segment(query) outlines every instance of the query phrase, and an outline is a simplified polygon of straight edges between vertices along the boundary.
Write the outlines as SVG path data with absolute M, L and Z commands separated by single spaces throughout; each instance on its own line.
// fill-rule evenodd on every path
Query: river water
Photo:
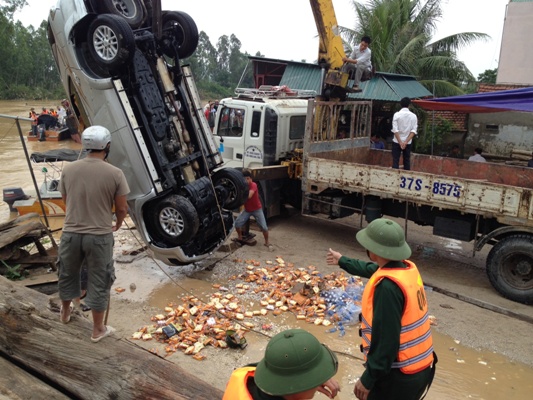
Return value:
M 21 187 L 29 195 L 36 194 L 31 175 L 15 120 L 11 119 L 0 118 L 0 157 L 1 163 L 0 188 Z M 21 101 L 0 101 L 0 114 L 14 116 L 27 117 L 31 107 L 40 110 L 43 106 L 49 108 L 56 108 L 59 101 L 49 101 L 41 103 L 28 103 Z M 58 148 L 80 149 L 81 145 L 77 144 L 71 140 L 41 142 L 24 140 L 29 156 L 34 152 L 40 152 Z M 59 170 L 54 170 L 54 166 L 41 163 L 39 164 L 30 164 L 33 171 L 38 185 L 42 183 L 44 179 L 43 168 L 47 168 L 49 174 L 59 175 Z M 1 200 L 0 205 L 0 223 L 12 217 L 7 204 Z M 19 121 L 24 138 L 31 127 L 31 122 Z M 57 164 L 56 168 L 60 168 L 62 164 Z
M 463 399 L 501 400 L 506 399 L 526 400 L 532 398 L 533 388 L 533 369 L 523 364 L 513 362 L 498 354 L 487 352 L 479 352 L 462 346 L 451 338 L 434 331 L 434 339 L 436 350 L 440 358 L 437 371 L 438 376 L 427 398 L 428 400 Z M 28 195 L 35 192 L 19 134 L 14 120 L 0 118 L 0 157 L 1 163 L 0 188 L 22 187 Z M 358 339 L 356 329 L 349 330 L 344 338 L 340 338 L 335 334 L 327 334 L 314 326 L 302 325 L 301 327 L 311 331 L 336 351 L 360 356 L 357 350 Z M 43 107 L 55 107 L 58 101 L 51 101 L 40 103 L 34 102 L 0 101 L 0 114 L 26 117 L 31 107 L 39 110 Z M 58 148 L 80 149 L 79 145 L 70 140 L 55 142 L 29 142 L 25 140 L 28 154 Z M 163 307 L 176 295 L 176 288 L 171 285 L 165 285 L 154 292 L 150 302 L 152 306 Z M 361 364 L 360 360 L 342 357 L 339 374 L 343 376 L 343 383 L 353 381 L 353 371 L 350 367 L 351 363 Z M 183 284 L 191 291 L 206 292 L 210 287 L 209 283 L 197 280 L 189 280 Z M 14 217 L 6 203 L 0 200 L 0 223 Z M 348 386 L 343 385 L 343 391 L 337 398 L 341 400 L 354 398 L 352 393 L 353 383 Z M 43 180 L 42 165 L 31 165 L 39 185 Z M 30 122 L 20 122 L 25 137 L 30 128 Z M 293 327 L 299 321 L 288 321 Z M 257 354 L 258 360 L 262 354 Z

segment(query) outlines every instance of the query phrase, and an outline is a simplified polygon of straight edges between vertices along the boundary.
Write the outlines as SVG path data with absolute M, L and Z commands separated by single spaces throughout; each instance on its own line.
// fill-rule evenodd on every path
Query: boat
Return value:
M 30 159 L 34 164 L 44 163 L 47 165 L 40 170 L 44 173 L 44 179 L 39 188 L 39 194 L 41 199 L 42 207 L 38 196 L 30 196 L 25 193 L 22 188 L 3 188 L 3 201 L 9 205 L 11 211 L 23 215 L 30 213 L 37 213 L 43 217 L 43 209 L 47 216 L 64 216 L 66 207 L 59 190 L 59 181 L 63 165 L 63 162 L 71 162 L 79 159 L 85 157 L 85 152 L 80 153 L 78 150 L 66 149 L 56 149 L 43 152 L 35 152 L 31 154 Z
M 71 131 L 69 127 L 58 122 L 58 118 L 48 114 L 38 115 L 37 122 L 35 132 L 33 129 L 28 132 L 27 137 L 27 141 L 57 141 L 66 140 L 71 138 Z

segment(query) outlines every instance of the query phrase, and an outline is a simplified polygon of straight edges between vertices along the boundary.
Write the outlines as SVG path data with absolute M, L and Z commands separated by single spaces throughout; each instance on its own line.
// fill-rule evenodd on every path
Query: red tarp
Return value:
M 438 98 L 430 100 L 414 100 L 413 103 L 426 110 L 445 111 L 454 111 L 468 113 L 488 113 L 502 111 L 510 111 L 533 112 L 533 87 L 502 91 Z

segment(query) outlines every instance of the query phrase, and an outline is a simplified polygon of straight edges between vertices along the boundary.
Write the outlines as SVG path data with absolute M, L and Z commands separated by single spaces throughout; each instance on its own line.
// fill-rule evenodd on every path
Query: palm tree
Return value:
M 470 32 L 458 33 L 432 42 L 438 20 L 442 17 L 441 0 L 368 0 L 365 5 L 352 0 L 357 17 L 356 29 L 341 27 L 341 33 L 349 51 L 350 44 L 357 45 L 362 36 L 367 35 L 372 38 L 372 61 L 377 71 L 413 75 L 437 97 L 464 93 L 463 87 L 475 82 L 475 78 L 463 62 L 457 59 L 457 50 L 478 40 L 485 40 L 490 37 L 484 33 Z

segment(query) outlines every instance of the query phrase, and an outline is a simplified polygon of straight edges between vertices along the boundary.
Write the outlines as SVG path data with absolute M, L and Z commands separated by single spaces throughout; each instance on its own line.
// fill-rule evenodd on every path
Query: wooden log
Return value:
M 37 213 L 28 213 L 28 214 L 21 216 L 9 221 L 0 223 L 0 231 L 2 231 L 6 229 L 8 229 L 20 223 L 22 223 L 35 218 L 39 218 L 39 214 Z
M 69 397 L 84 399 L 187 399 L 210 400 L 222 398 L 222 392 L 206 383 L 174 364 L 114 335 L 97 343 L 91 343 L 90 338 L 92 330 L 90 321 L 79 315 L 73 314 L 71 322 L 63 325 L 59 319 L 59 314 L 50 310 L 48 296 L 24 287 L 17 286 L 0 276 L 0 353 L 22 365 L 29 371 L 34 371 L 45 378 Z
M 512 159 L 527 161 L 531 159 L 531 155 L 528 156 L 519 154 L 514 154 L 513 152 L 512 157 Z
M 9 229 L 5 230 L 0 233 L 0 248 L 10 244 L 21 238 L 22 238 L 31 232 L 40 229 L 44 227 L 40 221 L 32 221 L 25 224 L 15 226 Z M 32 241 L 34 238 L 34 234 L 32 234 Z
M 7 360 L 0 357 L 0 369 L 2 372 L 0 375 L 0 399 L 36 399 L 59 400 L 68 400 L 69 397 L 30 374 Z
M 531 150 L 513 149 L 512 148 L 511 154 L 514 155 L 519 155 L 526 156 L 530 158 L 531 158 L 532 154 L 532 152 Z

